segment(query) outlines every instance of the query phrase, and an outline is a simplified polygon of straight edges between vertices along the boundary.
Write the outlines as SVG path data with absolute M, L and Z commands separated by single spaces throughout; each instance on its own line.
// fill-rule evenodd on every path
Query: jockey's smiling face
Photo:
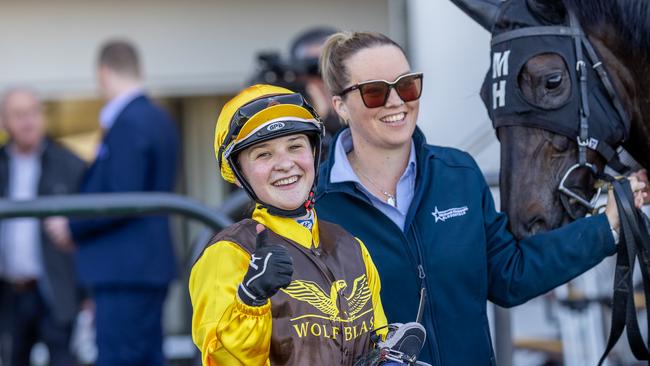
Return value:
M 238 161 L 244 176 L 258 197 L 261 202 L 286 210 L 293 210 L 305 203 L 313 183 L 315 175 L 314 158 L 310 142 L 306 135 L 300 134 L 295 134 L 277 138 L 257 144 L 241 152 L 238 157 Z

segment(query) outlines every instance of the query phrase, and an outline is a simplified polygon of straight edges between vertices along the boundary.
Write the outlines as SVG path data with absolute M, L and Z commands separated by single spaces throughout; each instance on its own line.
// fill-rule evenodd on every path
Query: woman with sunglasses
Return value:
M 392 321 L 405 322 L 421 317 L 427 333 L 427 342 L 419 359 L 434 365 L 495 365 L 486 310 L 487 300 L 506 307 L 517 305 L 550 290 L 584 272 L 615 252 L 615 238 L 619 223 L 615 202 L 610 194 L 606 213 L 577 221 L 553 232 L 544 233 L 517 242 L 508 231 L 506 215 L 496 212 L 490 191 L 477 165 L 467 153 L 453 149 L 427 145 L 423 133 L 416 127 L 423 78 L 422 74 L 413 72 L 401 47 L 383 34 L 361 32 L 341 32 L 330 37 L 325 44 L 321 60 L 322 75 L 332 95 L 332 103 L 340 118 L 349 128 L 340 132 L 331 148 L 329 159 L 322 168 L 316 196 L 320 217 L 339 224 L 366 243 L 379 272 L 382 283 L 382 300 L 387 317 Z M 644 188 L 644 183 L 631 180 L 634 191 Z M 636 206 L 642 205 L 643 195 L 640 191 L 636 197 Z
M 216 235 L 193 266 L 189 282 L 189 287 L 193 308 L 192 331 L 194 343 L 201 349 L 203 365 L 353 365 L 356 359 L 372 350 L 371 335 L 375 333 L 386 336 L 386 321 L 379 296 L 380 283 L 376 269 L 363 244 L 337 225 L 320 220 L 313 208 L 313 191 L 319 164 L 320 149 L 324 128 L 312 108 L 301 95 L 280 87 L 265 85 L 255 85 L 242 91 L 224 106 L 216 123 L 215 146 L 219 170 L 224 179 L 243 188 L 257 204 L 251 219 L 242 220 Z

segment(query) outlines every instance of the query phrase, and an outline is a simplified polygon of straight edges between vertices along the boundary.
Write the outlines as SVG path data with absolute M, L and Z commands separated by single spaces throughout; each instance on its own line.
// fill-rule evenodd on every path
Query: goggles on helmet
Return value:
M 253 144 L 259 142 L 286 134 L 312 131 L 322 134 L 322 123 L 318 120 L 318 116 L 314 109 L 309 105 L 300 93 L 266 96 L 252 101 L 238 109 L 231 119 L 227 136 L 221 147 L 220 158 L 223 152 L 226 159 L 235 152 L 240 151 Z M 289 123 L 291 128 L 282 131 L 279 127 L 285 127 Z M 299 123 L 309 123 L 312 127 L 304 126 L 300 127 Z M 267 131 L 260 131 L 263 126 L 267 126 Z M 268 122 L 279 122 L 274 125 Z M 287 111 L 288 107 L 292 111 Z
M 243 106 L 238 109 L 231 119 L 228 134 L 229 140 L 226 145 L 232 142 L 237 142 L 242 140 L 250 134 L 251 131 L 260 126 L 254 125 L 246 125 L 247 122 L 260 112 L 276 105 L 295 105 L 305 109 L 311 114 L 310 119 L 317 119 L 318 115 L 311 106 L 306 101 L 302 95 L 297 92 L 292 94 L 285 94 L 269 96 L 254 100 Z

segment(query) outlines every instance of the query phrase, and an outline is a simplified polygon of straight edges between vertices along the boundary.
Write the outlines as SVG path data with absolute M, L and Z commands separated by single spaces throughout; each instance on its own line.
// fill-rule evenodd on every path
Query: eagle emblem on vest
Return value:
M 295 280 L 286 288 L 280 290 L 298 301 L 306 302 L 321 312 L 323 314 L 306 314 L 290 320 L 296 320 L 300 318 L 313 317 L 328 319 L 341 322 L 351 322 L 373 310 L 365 308 L 372 295 L 368 285 L 366 273 L 354 280 L 351 291 L 345 296 L 344 291 L 348 286 L 345 280 L 338 280 L 333 282 L 329 291 L 329 294 L 325 291 L 316 283 L 311 281 Z M 347 303 L 347 309 L 342 312 L 339 308 L 339 303 L 344 299 Z

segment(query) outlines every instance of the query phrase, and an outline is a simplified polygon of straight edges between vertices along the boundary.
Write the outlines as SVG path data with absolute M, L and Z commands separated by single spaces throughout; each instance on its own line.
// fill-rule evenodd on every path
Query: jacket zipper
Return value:
M 420 259 L 418 260 L 410 247 L 406 234 L 391 220 L 388 217 L 387 219 L 390 223 L 397 228 L 405 248 L 408 255 L 411 263 L 414 264 L 417 270 L 417 275 L 420 280 L 421 286 L 423 280 L 426 276 L 424 269 L 422 265 L 422 257 L 420 253 L 419 245 L 420 244 L 416 245 L 417 255 Z M 386 216 L 382 212 L 366 199 L 363 198 L 357 194 L 350 193 L 349 195 L 354 198 L 358 200 L 371 207 L 371 209 L 385 217 Z M 338 192 L 334 191 L 333 193 L 340 193 L 347 194 L 347 192 Z M 326 191 L 326 193 L 332 193 L 332 191 Z
M 424 327 L 430 329 L 435 333 L 426 338 L 430 339 L 429 343 L 431 356 L 437 365 L 442 365 L 439 349 L 437 333 L 437 328 L 432 308 L 430 305 L 425 304 L 424 309 L 428 316 L 429 327 Z M 419 259 L 418 268 L 420 272 L 421 285 L 425 290 L 425 296 L 428 297 L 431 292 L 428 285 L 423 265 L 424 264 L 420 241 L 415 222 L 411 223 L 411 229 L 415 242 L 415 244 Z
M 413 232 L 413 236 L 415 240 L 415 245 L 417 256 L 414 254 L 407 237 L 403 230 L 398 230 L 403 243 L 405 244 L 407 254 L 412 264 L 415 264 L 417 271 L 418 278 L 420 281 L 420 290 L 424 288 L 425 290 L 425 296 L 428 296 L 429 291 L 426 279 L 426 273 L 423 264 L 423 259 L 420 242 L 415 229 L 415 224 L 414 222 L 409 226 Z M 386 216 L 381 211 L 365 199 L 357 194 L 348 192 L 326 190 L 325 194 L 330 193 L 347 194 L 356 199 L 371 207 L 375 212 L 379 212 L 382 216 Z M 436 365 L 442 365 L 436 336 L 431 338 L 435 339 L 435 342 L 429 342 L 430 346 L 430 352 L 434 360 Z M 430 329 L 435 332 L 435 323 L 430 306 L 425 305 L 425 311 L 428 315 L 429 327 L 424 327 Z M 399 229 L 395 223 L 389 219 L 390 223 Z

